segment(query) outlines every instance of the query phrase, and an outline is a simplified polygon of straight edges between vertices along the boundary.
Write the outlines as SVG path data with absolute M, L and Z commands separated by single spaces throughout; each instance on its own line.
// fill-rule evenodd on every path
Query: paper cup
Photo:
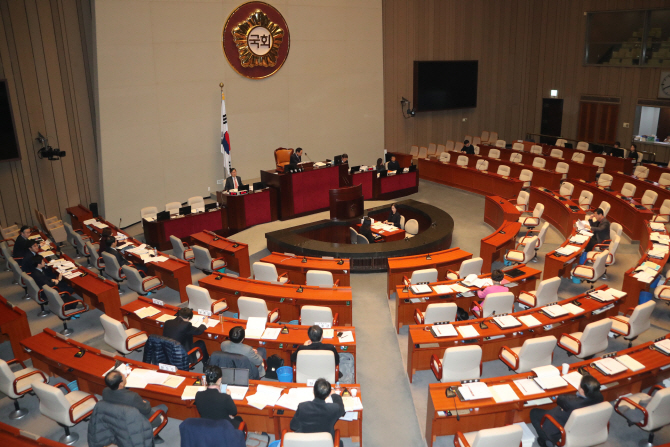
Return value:
M 569 371 L 569 367 L 570 365 L 566 363 L 563 363 L 562 366 L 562 375 L 567 375 Z
M 358 390 L 356 389 L 352 389 L 351 392 L 352 397 L 356 397 Z

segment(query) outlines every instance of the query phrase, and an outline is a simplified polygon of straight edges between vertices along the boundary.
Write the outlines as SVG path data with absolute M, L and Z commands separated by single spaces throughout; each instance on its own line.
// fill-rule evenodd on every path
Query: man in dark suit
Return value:
M 339 355 L 335 346 L 326 343 L 322 343 L 323 329 L 317 325 L 313 325 L 308 330 L 308 336 L 309 340 L 306 341 L 303 346 L 298 347 L 292 355 L 292 363 L 296 365 L 297 355 L 301 350 L 327 350 L 334 353 L 336 367 L 339 363 Z
M 292 155 L 291 153 L 290 160 L 290 164 L 294 165 L 298 165 L 301 161 L 301 157 L 303 152 L 303 148 L 298 147 Z
M 105 375 L 105 382 L 107 386 L 102 392 L 102 397 L 104 401 L 114 404 L 130 406 L 138 409 L 145 418 L 149 419 L 153 413 L 159 410 L 163 410 L 167 415 L 168 409 L 167 405 L 162 404 L 152 408 L 149 402 L 143 399 L 135 392 L 125 388 L 126 382 L 125 376 L 119 371 L 113 370 Z M 158 427 L 162 422 L 162 415 L 154 419 L 151 423 L 152 427 Z
M 46 285 L 53 287 L 58 287 L 59 291 L 68 293 L 71 295 L 75 293 L 74 289 L 64 282 L 62 280 L 62 274 L 57 275 L 49 269 L 45 271 L 45 259 L 40 255 L 35 255 L 31 260 L 33 264 L 31 276 L 40 290 Z M 72 297 L 61 296 L 64 302 L 65 303 L 77 302 L 80 301 Z M 76 308 L 76 303 L 66 306 L 66 310 L 68 310 Z
M 606 218 L 602 209 L 596 209 L 594 216 L 589 221 L 591 228 L 590 230 L 593 234 L 586 248 L 586 252 L 592 251 L 594 246 L 610 239 L 610 222 Z
M 30 240 L 26 245 L 27 249 L 24 253 L 23 257 L 21 260 L 21 269 L 28 274 L 32 273 L 34 266 L 33 258 L 36 256 L 39 250 L 39 243 L 35 240 Z
M 530 419 L 538 435 L 538 443 L 540 447 L 546 447 L 547 440 L 555 444 L 560 438 L 560 431 L 553 423 L 548 420 L 541 426 L 541 419 L 547 414 L 553 417 L 561 426 L 565 426 L 571 414 L 574 410 L 597 404 L 603 402 L 603 397 L 600 391 L 600 384 L 592 375 L 584 375 L 581 380 L 580 386 L 576 395 L 561 395 L 557 398 L 556 402 L 558 406 L 550 410 L 532 409 L 530 413 Z
M 215 365 L 207 365 L 203 370 L 206 380 L 206 390 L 197 392 L 194 403 L 201 417 L 214 420 L 227 420 L 232 423 L 235 428 L 238 428 L 243 419 L 237 415 L 237 408 L 235 403 L 229 395 L 220 391 L 220 387 L 222 382 L 222 372 L 220 367 Z
M 114 236 L 109 236 L 105 238 L 105 247 L 104 252 L 109 254 L 115 257 L 120 267 L 126 265 L 134 268 L 146 274 L 147 272 L 146 268 L 141 265 L 137 265 L 125 259 L 121 253 L 117 249 L 118 242 Z
M 462 153 L 470 154 L 474 155 L 475 154 L 474 150 L 474 146 L 472 145 L 471 144 L 469 140 L 464 140 L 464 144 L 461 150 Z
M 23 225 L 20 230 L 19 235 L 16 239 L 13 248 L 12 256 L 15 258 L 22 258 L 25 253 L 28 249 L 29 237 L 31 233 L 31 230 L 29 226 Z
M 388 162 L 387 169 L 389 171 L 396 171 L 400 170 L 400 167 L 399 162 L 396 161 L 396 157 L 394 155 L 391 157 L 391 161 Z
M 237 189 L 241 186 L 243 186 L 243 184 L 240 177 L 238 175 L 237 177 L 237 172 L 235 168 L 233 168 L 230 172 L 231 176 L 226 179 L 224 191 L 228 191 L 232 189 Z
M 290 429 L 295 432 L 302 433 L 312 433 L 329 432 L 335 438 L 334 427 L 339 418 L 345 415 L 345 408 L 341 397 L 337 394 L 331 394 L 331 386 L 329 382 L 321 378 L 314 383 L 314 400 L 300 403 L 295 414 L 290 423 Z M 331 395 L 333 403 L 326 403 L 325 399 Z M 342 446 L 341 440 L 339 445 Z
M 203 357 L 203 362 L 206 366 L 209 360 L 209 356 L 207 349 L 203 340 L 193 341 L 193 336 L 202 334 L 207 328 L 208 317 L 205 316 L 204 323 L 195 328 L 191 323 L 193 316 L 193 310 L 189 308 L 181 308 L 177 313 L 176 318 L 167 321 L 164 326 L 163 331 L 163 336 L 170 338 L 180 343 L 184 347 L 187 352 L 195 347 L 199 347 L 202 351 Z M 195 361 L 195 358 L 190 359 Z

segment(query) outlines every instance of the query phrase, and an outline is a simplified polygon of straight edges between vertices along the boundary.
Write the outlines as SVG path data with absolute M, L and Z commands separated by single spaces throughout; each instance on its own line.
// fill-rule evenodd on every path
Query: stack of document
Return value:
M 83 222 L 83 224 L 87 226 L 92 225 L 98 221 L 94 218 L 91 219 L 89 219 Z
M 435 285 L 434 287 L 433 285 L 433 290 L 437 293 L 441 295 L 444 295 L 453 293 L 453 290 L 451 286 L 447 285 Z
M 578 220 L 576 223 L 577 230 L 590 230 L 590 225 L 588 221 L 586 220 Z
M 464 401 L 474 400 L 481 399 L 492 398 L 493 396 L 491 392 L 486 383 L 480 382 L 473 382 L 464 384 L 457 388 Z
M 198 327 L 203 324 L 205 324 L 204 320 L 206 316 L 200 315 L 194 315 L 191 321 L 192 326 L 197 328 Z M 207 328 L 211 328 L 214 327 L 219 324 L 219 320 L 209 317 L 208 321 L 206 324 Z
M 278 401 L 276 402 L 276 406 L 287 408 L 291 410 L 296 411 L 299 404 L 305 402 L 312 401 L 314 398 L 313 387 L 307 387 L 305 388 L 301 387 L 299 388 L 291 388 L 288 393 L 282 394 Z
M 270 340 L 276 340 L 278 337 L 282 329 L 280 328 L 266 328 L 261 338 L 263 339 Z
M 344 396 L 342 398 L 345 409 L 345 411 L 354 411 L 363 410 L 363 406 L 360 397 Z
M 564 316 L 569 314 L 570 312 L 566 309 L 563 308 L 563 306 L 557 305 L 552 305 L 550 306 L 546 306 L 541 309 L 546 315 L 552 318 L 556 318 Z
M 561 377 L 559 369 L 551 365 L 545 365 L 547 366 L 537 367 L 531 370 L 538 376 L 534 378 L 537 384 L 545 390 L 557 388 L 569 385 L 565 380 Z
M 670 355 L 670 339 L 664 339 L 660 341 L 655 343 L 654 342 L 654 346 L 666 354 Z
M 664 245 L 658 244 L 654 244 L 654 247 L 650 250 L 648 251 L 648 255 L 653 258 L 662 259 L 668 254 L 669 248 L 669 247 Z
M 126 387 L 131 388 L 144 388 L 149 384 L 166 386 L 172 388 L 177 388 L 185 379 L 184 377 L 162 373 L 157 371 L 138 368 L 136 368 L 126 377 Z
M 584 310 L 584 309 L 572 303 L 568 303 L 561 306 L 563 309 L 574 315 L 577 315 L 585 311 Z
M 614 300 L 615 298 L 612 294 L 609 289 L 605 290 L 597 290 L 589 293 L 590 296 L 596 300 L 600 302 L 608 302 Z
M 142 255 L 142 260 L 145 262 L 153 262 L 157 263 L 162 262 L 169 260 L 169 258 L 165 256 L 154 256 L 150 255 L 145 258 L 146 255 Z
M 570 243 L 579 244 L 581 245 L 582 244 L 589 240 L 589 237 L 581 234 L 577 234 L 570 238 Z
M 499 385 L 491 386 L 489 389 L 496 403 L 509 402 L 518 401 L 519 399 L 518 395 L 517 395 L 509 384 Z
M 459 335 L 456 330 L 452 324 L 442 324 L 440 325 L 434 325 L 431 327 L 431 331 L 435 337 L 455 337 Z
M 450 286 L 453 291 L 453 292 L 460 293 L 465 293 L 470 291 L 470 289 L 459 284 L 451 284 Z
M 524 396 L 539 394 L 543 393 L 543 391 L 533 379 L 520 379 L 514 381 L 515 384 Z
M 628 368 L 613 358 L 604 358 L 594 362 L 594 366 L 602 372 L 607 375 L 614 375 L 622 372 L 627 371 Z
M 58 273 L 63 273 L 63 274 L 67 273 L 72 270 L 74 270 L 78 267 L 74 263 L 63 259 L 55 259 L 57 260 L 50 261 L 48 265 L 56 269 Z
M 315 161 L 314 166 L 321 167 L 327 166 L 325 162 L 316 162 Z
M 534 327 L 542 325 L 541 324 L 541 322 L 531 315 L 524 315 L 517 318 L 523 323 L 523 324 L 530 328 Z
M 507 315 L 505 316 L 498 316 L 493 318 L 494 321 L 500 328 L 505 329 L 521 326 L 523 324 L 512 315 Z
M 96 221 L 90 225 L 97 227 L 99 229 L 109 228 L 107 227 L 109 226 L 101 222 Z
M 326 339 L 330 339 L 334 338 L 334 329 L 323 329 L 323 338 Z
M 247 402 L 252 406 L 260 410 L 261 410 L 267 406 L 275 406 L 279 399 L 284 388 L 281 388 L 259 384 L 257 387 L 256 393 L 247 397 Z
M 239 401 L 244 400 L 245 397 L 248 390 L 248 386 L 240 386 L 228 385 L 227 387 L 227 391 L 230 391 L 230 395 L 233 400 L 237 400 Z
M 641 370 L 645 368 L 645 366 L 639 362 L 628 355 L 623 355 L 615 358 L 617 361 L 625 366 L 630 370 L 634 372 Z
M 78 271 L 71 271 L 73 272 L 65 273 L 63 276 L 68 279 L 71 279 L 82 275 L 82 272 Z
M 161 312 L 160 311 L 160 310 L 155 308 L 152 306 L 148 306 L 137 310 L 134 313 L 139 317 L 142 319 L 155 315 Z
M 432 289 L 428 285 L 424 284 L 420 284 L 418 285 L 411 285 L 410 290 L 415 294 L 422 294 L 431 293 Z
M 267 320 L 266 318 L 258 317 L 249 317 L 247 321 L 245 332 L 246 338 L 255 339 L 260 339 L 264 333 Z
M 578 234 L 589 237 L 589 238 L 593 236 L 593 233 L 589 231 L 585 230 L 580 230 L 578 233 Z
M 666 230 L 665 225 L 664 223 L 658 222 L 650 222 L 650 226 L 653 231 L 664 231 Z
M 371 225 L 371 228 L 378 231 L 384 231 L 393 232 L 398 230 L 400 229 L 396 227 L 393 225 L 385 224 L 381 222 L 378 221 Z
M 666 234 L 662 234 L 655 232 L 653 232 L 650 237 L 650 239 L 654 242 L 665 245 L 669 245 L 670 243 L 670 237 Z
M 569 256 L 577 252 L 581 249 L 581 247 L 572 245 L 568 245 L 561 247 L 556 250 L 555 253 L 564 256 Z
M 576 389 L 579 389 L 583 377 L 579 371 L 573 371 L 563 376 L 562 376 L 568 383 Z
M 116 232 L 118 233 L 114 236 L 117 241 L 123 241 L 127 239 L 128 239 L 128 235 L 127 237 L 125 234 L 118 232 Z
M 353 332 L 351 331 L 342 331 L 342 335 L 338 336 L 339 342 L 342 343 L 352 343 L 356 340 L 354 340 Z
M 463 338 L 472 338 L 479 337 L 480 335 L 478 331 L 471 325 L 464 325 L 462 326 L 457 326 L 457 329 Z
M 163 323 L 165 322 L 173 319 L 177 317 L 174 315 L 164 314 L 162 315 L 155 320 Z
M 645 283 L 649 283 L 654 280 L 661 266 L 651 261 L 645 261 L 639 266 L 635 270 L 633 276 L 640 281 Z
M 186 386 L 182 394 L 181 399 L 184 400 L 194 400 L 197 393 L 197 392 L 206 390 L 206 386 Z

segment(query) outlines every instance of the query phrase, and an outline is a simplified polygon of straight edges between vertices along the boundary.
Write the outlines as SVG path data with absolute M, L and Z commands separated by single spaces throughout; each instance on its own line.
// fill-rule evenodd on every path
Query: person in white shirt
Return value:
M 232 168 L 230 172 L 231 172 L 231 176 L 226 179 L 225 188 L 223 190 L 228 191 L 232 189 L 239 189 L 240 186 L 243 186 L 243 184 L 240 177 L 238 175 L 237 177 L 237 172 L 235 168 Z

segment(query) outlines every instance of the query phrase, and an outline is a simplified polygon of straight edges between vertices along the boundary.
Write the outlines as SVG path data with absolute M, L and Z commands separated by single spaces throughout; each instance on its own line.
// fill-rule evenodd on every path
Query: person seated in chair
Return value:
M 241 186 L 243 186 L 243 184 L 241 178 L 237 174 L 236 168 L 232 168 L 230 172 L 230 176 L 226 179 L 224 191 L 228 191 L 232 189 L 237 189 Z
M 343 164 L 347 164 L 348 162 L 348 155 L 349 154 L 345 153 L 341 155 L 341 163 Z
M 300 403 L 290 423 L 290 429 L 297 433 L 315 433 L 328 432 L 335 439 L 335 425 L 341 417 L 345 415 L 345 410 L 341 395 L 334 393 L 331 394 L 331 384 L 323 378 L 319 378 L 314 385 L 314 394 L 315 398 L 311 401 Z M 333 403 L 326 403 L 327 396 L 331 396 Z M 340 447 L 344 444 L 340 441 Z
M 401 169 L 399 164 L 400 163 L 396 161 L 396 159 L 395 155 L 392 155 L 391 159 L 392 160 L 388 162 L 387 170 L 390 172 L 395 171 L 397 171 Z
M 67 284 L 62 279 L 62 274 L 57 275 L 50 269 L 45 269 L 46 263 L 44 257 L 40 255 L 36 255 L 30 260 L 33 262 L 33 266 L 31 275 L 37 286 L 41 290 L 46 285 L 52 287 L 57 287 L 59 291 L 69 293 L 71 297 L 75 293 L 74 289 Z M 75 309 L 80 301 L 72 297 L 69 300 L 67 296 L 61 296 L 65 304 L 66 302 L 65 310 L 70 310 Z M 76 315 L 72 318 L 79 318 L 80 315 Z
M 228 420 L 237 429 L 242 421 L 243 422 L 242 418 L 237 415 L 237 408 L 235 403 L 228 393 L 221 393 L 222 373 L 221 368 L 215 365 L 209 365 L 204 367 L 203 371 L 206 381 L 206 390 L 197 392 L 195 398 L 194 402 L 199 413 L 202 418 L 214 420 Z
M 313 325 L 308 330 L 308 337 L 310 339 L 306 341 L 303 346 L 299 346 L 292 355 L 292 360 L 293 364 L 296 364 L 298 352 L 302 350 L 327 350 L 334 353 L 335 361 L 335 365 L 338 366 L 340 362 L 339 354 L 334 345 L 322 342 L 323 330 L 319 325 Z M 342 377 L 342 373 L 340 371 L 340 377 Z
M 469 140 L 464 140 L 463 144 L 464 144 L 461 150 L 462 153 L 470 154 L 474 155 L 475 154 L 474 150 L 474 146 L 472 145 L 471 144 Z
M 303 148 L 298 147 L 293 154 L 290 155 L 290 163 L 291 165 L 295 165 L 297 166 L 300 162 L 301 164 L 301 157 L 303 152 Z
M 366 238 L 369 242 L 370 243 L 374 243 L 375 239 L 371 230 L 371 220 L 369 217 L 365 217 L 361 226 L 359 233 L 360 234 Z
M 12 253 L 12 257 L 17 258 L 22 258 L 25 254 L 28 249 L 28 245 L 30 240 L 29 238 L 31 234 L 31 229 L 28 225 L 23 225 L 20 229 L 19 235 L 17 237 L 14 244 Z
M 105 379 L 106 388 L 102 390 L 102 400 L 113 404 L 130 406 L 138 409 L 143 416 L 148 419 L 158 410 L 163 410 L 167 415 L 168 409 L 167 405 L 161 404 L 152 408 L 150 403 L 135 392 L 125 388 L 126 382 L 126 378 L 124 374 L 116 370 L 114 370 L 106 374 Z M 158 427 L 162 422 L 162 415 L 154 419 L 151 423 L 152 427 Z
M 602 209 L 596 209 L 594 214 L 588 221 L 590 225 L 590 230 L 593 234 L 588 243 L 585 250 L 586 252 L 593 251 L 594 246 L 610 239 L 610 222 L 606 218 Z
M 382 158 L 378 158 L 376 164 L 376 170 L 379 171 L 385 170 L 386 168 Z
M 142 272 L 146 275 L 147 271 L 145 266 L 141 265 L 137 265 L 123 257 L 123 255 L 117 249 L 118 242 L 114 236 L 108 236 L 105 240 L 106 249 L 103 251 L 114 256 L 119 264 L 119 267 L 126 265 L 134 268 Z
M 102 230 L 102 235 L 99 242 L 99 247 L 98 251 L 99 253 L 106 252 L 109 247 L 107 243 L 108 238 L 113 235 L 112 233 L 112 229 L 109 227 L 107 227 Z
M 398 228 L 401 228 L 401 216 L 397 209 L 396 205 L 395 203 L 391 205 L 391 211 L 388 218 L 384 223 L 387 224 L 391 224 Z
M 493 282 L 493 285 L 485 287 L 485 288 L 477 292 L 478 297 L 482 299 L 479 303 L 475 302 L 473 305 L 473 309 L 477 309 L 478 312 L 482 310 L 484 301 L 489 294 L 496 293 L 501 293 L 510 291 L 506 286 L 501 285 L 501 283 L 504 278 L 504 273 L 499 269 L 495 269 L 491 274 L 491 278 Z
M 28 249 L 24 252 L 24 256 L 21 260 L 21 269 L 26 273 L 31 274 L 34 267 L 33 259 L 37 254 L 39 250 L 39 243 L 34 240 L 30 240 L 26 245 Z
M 265 376 L 265 369 L 262 361 L 267 359 L 266 349 L 263 347 L 253 348 L 242 343 L 245 338 L 245 329 L 241 326 L 234 326 L 229 333 L 229 340 L 226 340 L 221 343 L 221 351 L 228 353 L 243 355 L 248 358 L 252 365 L 257 366 L 261 378 Z
M 601 403 L 604 399 L 600 391 L 600 384 L 592 375 L 586 375 L 582 377 L 578 391 L 575 395 L 570 395 L 564 394 L 557 397 L 556 402 L 558 406 L 550 410 L 534 409 L 530 410 L 530 420 L 536 431 L 538 436 L 537 440 L 540 447 L 546 447 L 548 441 L 555 444 L 560 438 L 560 431 L 553 423 L 548 420 L 540 426 L 542 418 L 546 415 L 551 415 L 560 425 L 565 426 L 571 414 L 574 410 Z
M 163 336 L 170 338 L 180 343 L 187 352 L 195 347 L 199 347 L 202 351 L 203 359 L 203 364 L 207 364 L 209 360 L 209 355 L 204 340 L 193 341 L 193 336 L 202 334 L 207 329 L 208 317 L 204 317 L 204 323 L 195 328 L 191 323 L 193 316 L 193 310 L 189 308 L 180 308 L 177 313 L 174 319 L 166 321 L 163 328 Z M 191 360 L 195 360 L 192 355 Z

